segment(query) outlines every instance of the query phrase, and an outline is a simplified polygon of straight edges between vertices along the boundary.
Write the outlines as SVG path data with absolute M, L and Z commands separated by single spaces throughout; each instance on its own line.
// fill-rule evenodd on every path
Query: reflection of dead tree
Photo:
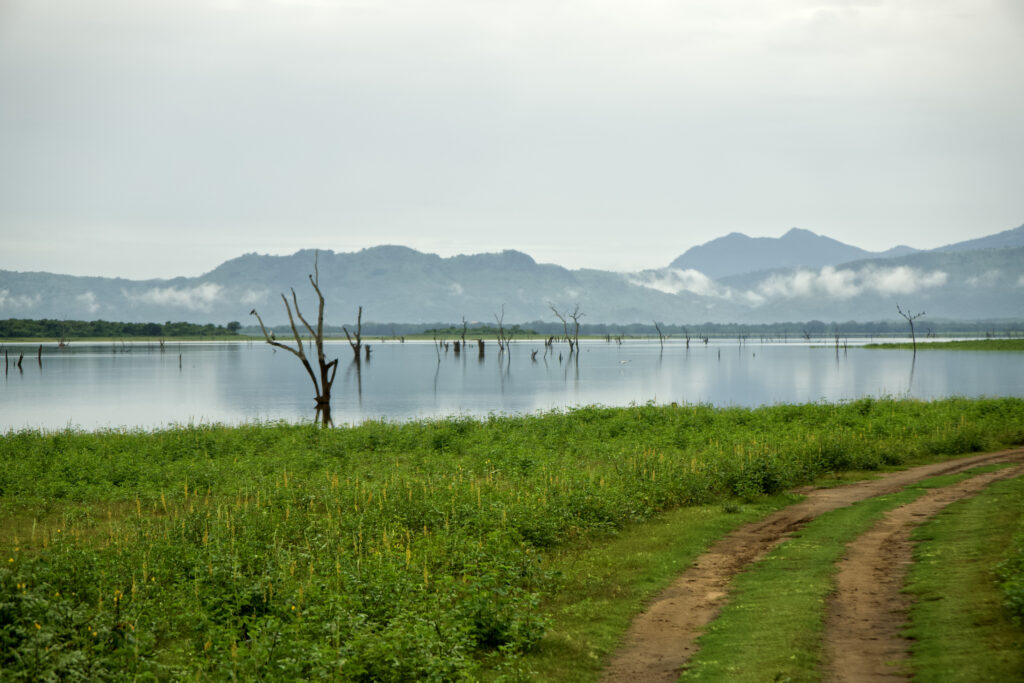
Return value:
M 914 321 L 926 314 L 924 311 L 915 314 L 911 314 L 909 310 L 905 312 L 897 302 L 897 309 L 899 314 L 907 320 L 910 327 L 914 355 L 916 358 L 916 336 L 914 326 Z
M 356 362 L 359 362 L 360 358 L 361 336 L 361 322 L 362 306 L 359 306 L 357 317 L 357 326 L 354 335 L 350 335 L 347 327 L 343 326 L 343 330 L 352 348 Z
M 302 340 L 294 319 L 287 297 L 281 293 L 296 344 L 295 349 L 278 341 L 269 333 L 256 309 L 252 309 L 250 313 L 256 317 L 267 343 L 272 346 L 286 350 L 297 356 L 313 382 L 316 396 L 317 417 L 321 417 L 324 425 L 332 424 L 330 413 L 330 399 L 331 389 L 337 368 L 337 359 L 328 362 L 324 354 L 323 343 L 323 317 L 325 301 L 318 284 L 318 263 L 315 257 L 314 266 L 314 273 L 308 276 L 311 284 L 317 295 L 319 302 L 316 331 L 309 324 L 301 313 L 295 292 L 291 289 L 292 299 L 295 309 L 295 314 L 315 341 L 320 376 L 319 381 L 304 351 Z

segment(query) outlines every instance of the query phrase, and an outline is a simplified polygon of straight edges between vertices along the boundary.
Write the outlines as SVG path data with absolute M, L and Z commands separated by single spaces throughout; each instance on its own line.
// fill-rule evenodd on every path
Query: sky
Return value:
M 244 252 L 287 254 L 306 247 L 350 251 L 380 244 L 402 244 L 441 256 L 518 249 L 545 263 L 623 271 L 663 267 L 686 249 L 731 232 L 776 237 L 797 226 L 873 251 L 903 244 L 925 249 L 998 232 L 1024 224 L 1024 1 L 1008 0 L 0 0 L 0 269 L 143 278 L 199 275 Z

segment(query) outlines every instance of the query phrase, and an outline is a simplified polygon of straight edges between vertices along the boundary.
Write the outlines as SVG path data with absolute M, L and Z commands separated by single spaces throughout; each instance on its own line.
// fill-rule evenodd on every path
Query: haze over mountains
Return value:
M 1024 225 L 988 237 L 921 252 L 902 245 L 880 253 L 869 252 L 796 227 L 779 238 L 751 238 L 736 232 L 686 251 L 664 268 L 625 273 L 539 264 L 526 254 L 515 251 L 444 258 L 399 246 L 379 246 L 352 253 L 319 252 L 320 283 L 327 300 L 327 324 L 338 325 L 354 320 L 357 307 L 364 306 L 364 321 L 425 323 L 467 320 L 490 321 L 503 305 L 506 323 L 553 319 L 549 304 L 565 310 L 579 304 L 587 322 L 629 323 L 659 320 L 669 323 L 882 320 L 894 318 L 896 302 L 934 318 L 977 319 L 1024 318 Z M 270 325 L 287 322 L 279 295 L 294 287 L 305 310 L 312 311 L 314 303 L 307 276 L 312 271 L 314 251 L 306 250 L 287 256 L 244 254 L 199 277 L 146 281 L 0 271 L 0 318 L 102 319 L 132 321 L 250 322 L 249 311 L 256 307 Z

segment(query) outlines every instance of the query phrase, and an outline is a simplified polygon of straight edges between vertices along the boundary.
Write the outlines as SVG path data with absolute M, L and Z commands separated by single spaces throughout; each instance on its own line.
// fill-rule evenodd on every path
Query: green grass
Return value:
M 821 681 L 824 630 L 827 597 L 833 590 L 836 565 L 846 551 L 846 545 L 871 528 L 887 511 L 915 500 L 929 488 L 944 487 L 992 467 L 974 469 L 968 473 L 930 478 L 894 494 L 877 497 L 821 515 L 735 579 L 729 601 L 719 616 L 699 639 L 700 649 L 688 665 L 681 680 L 764 681 L 768 680 Z
M 915 598 L 906 635 L 914 640 L 911 663 L 917 681 L 998 681 L 1019 680 L 1024 667 L 1024 632 L 1004 604 L 1005 596 L 1000 589 L 996 568 L 1006 553 L 1013 535 L 1024 521 L 1024 477 L 995 483 L 975 497 L 953 504 L 915 531 L 915 563 L 911 568 L 907 590 Z
M 978 351 L 1024 351 L 1024 339 L 1016 338 L 1012 339 L 990 339 L 936 342 L 917 342 L 917 350 L 955 350 Z M 882 343 L 880 344 L 867 344 L 862 348 L 893 350 L 912 350 L 914 346 L 910 343 Z
M 557 669 L 542 653 L 580 643 L 581 652 L 604 654 L 642 600 L 700 548 L 738 519 L 698 521 L 703 510 L 736 496 L 749 500 L 850 470 L 872 470 L 1024 441 L 1024 401 L 1017 399 L 913 401 L 865 400 L 842 404 L 781 405 L 755 409 L 647 405 L 477 420 L 458 418 L 398 424 L 374 421 L 354 428 L 322 429 L 312 425 L 189 426 L 153 432 L 7 432 L 0 441 L 0 677 L 241 678 L 445 679 L 514 673 L 522 668 Z M 693 523 L 700 537 L 661 554 L 648 521 L 668 512 L 666 531 Z M 572 554 L 593 547 L 574 561 L 604 586 L 636 584 L 620 595 L 609 588 L 608 604 L 574 605 L 593 585 L 571 568 Z M 646 544 L 652 554 L 634 559 L 636 580 L 617 574 L 619 561 Z M 614 614 L 614 626 L 586 624 L 598 612 Z
M 540 604 L 551 617 L 548 632 L 522 660 L 522 667 L 531 672 L 537 680 L 574 682 L 598 679 L 608 659 L 620 643 L 622 636 L 635 616 L 649 600 L 668 586 L 717 539 L 745 524 L 798 500 L 795 496 L 781 494 L 743 505 L 718 505 L 693 506 L 669 511 L 646 523 L 632 526 L 610 539 L 598 539 L 590 543 L 578 543 L 555 552 L 546 567 L 560 578 L 558 589 Z

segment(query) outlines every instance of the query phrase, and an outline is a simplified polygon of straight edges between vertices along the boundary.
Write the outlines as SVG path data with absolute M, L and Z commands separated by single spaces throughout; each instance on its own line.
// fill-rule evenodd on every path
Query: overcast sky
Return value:
M 905 243 L 922 249 L 998 232 L 1024 223 L 1024 3 L 1020 0 L 281 0 L 0 0 L 0 268 L 139 278 L 199 274 L 245 252 L 285 254 L 309 246 L 345 252 L 379 244 L 403 244 L 443 255 L 517 248 L 544 262 L 619 270 L 663 267 L 687 248 L 730 232 L 776 237 L 795 225 L 874 251 Z

